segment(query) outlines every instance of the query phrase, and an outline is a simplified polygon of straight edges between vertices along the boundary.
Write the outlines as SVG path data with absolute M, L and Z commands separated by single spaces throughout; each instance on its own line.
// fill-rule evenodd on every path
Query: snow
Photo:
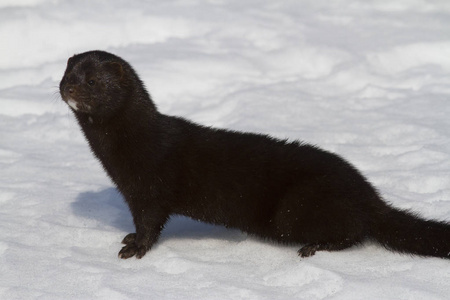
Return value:
M 11 0 L 0 2 L 0 249 L 0 299 L 390 299 L 448 299 L 450 267 L 448 260 L 414 257 L 389 252 L 372 243 L 335 253 L 321 252 L 302 260 L 295 254 L 300 245 L 282 246 L 254 238 L 237 231 L 199 223 L 183 217 L 174 217 L 166 227 L 158 244 L 142 259 L 120 260 L 117 256 L 122 238 L 134 229 L 128 208 L 90 151 L 69 108 L 59 97 L 58 86 L 69 56 L 95 48 L 110 51 L 129 61 L 139 73 L 161 111 L 167 114 L 183 116 L 205 125 L 269 134 L 282 138 L 305 140 L 342 155 L 359 168 L 395 206 L 414 210 L 429 218 L 450 220 L 450 5 L 447 1 L 404 0 L 392 1 L 259 1 L 253 0 L 115 1 Z

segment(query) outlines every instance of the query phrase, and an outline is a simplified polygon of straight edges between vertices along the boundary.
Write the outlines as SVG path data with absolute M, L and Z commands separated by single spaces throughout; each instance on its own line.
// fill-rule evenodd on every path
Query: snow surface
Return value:
M 158 244 L 142 259 L 119 260 L 117 255 L 122 237 L 135 230 L 128 209 L 91 153 L 69 108 L 60 99 L 57 88 L 69 56 L 89 50 L 103 49 L 117 54 L 130 62 L 141 76 L 162 112 L 185 117 L 205 125 L 271 134 L 278 137 L 305 140 L 342 155 L 358 167 L 395 206 L 414 210 L 427 217 L 450 221 L 450 2 L 446 0 L 320 1 L 193 0 L 173 1 L 88 0 L 72 1 L 44 0 L 1 0 L 0 8 L 0 299 L 386 299 L 447 299 L 450 288 L 450 261 L 440 259 L 412 257 L 389 252 L 372 243 L 335 253 L 322 252 L 302 260 L 295 254 L 299 246 L 282 246 L 259 240 L 236 231 L 199 223 L 183 217 L 174 217 L 167 226 Z

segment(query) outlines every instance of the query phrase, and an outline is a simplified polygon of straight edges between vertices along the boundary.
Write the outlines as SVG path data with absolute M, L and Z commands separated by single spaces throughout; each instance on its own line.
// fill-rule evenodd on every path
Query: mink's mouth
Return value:
M 78 111 L 78 109 L 77 102 L 70 98 L 67 101 L 67 103 L 73 110 Z
M 70 97 L 65 100 L 65 101 L 71 108 L 73 110 L 76 112 L 82 112 L 87 113 L 91 112 L 92 108 L 91 106 L 77 101 Z

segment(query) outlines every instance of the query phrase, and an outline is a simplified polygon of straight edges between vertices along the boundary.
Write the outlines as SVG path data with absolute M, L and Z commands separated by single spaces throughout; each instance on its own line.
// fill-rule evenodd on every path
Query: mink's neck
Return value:
M 139 174 L 139 171 L 142 167 L 142 162 L 139 160 L 146 156 L 149 165 L 155 165 L 149 161 L 157 161 L 160 154 L 159 147 L 163 134 L 161 134 L 160 115 L 156 110 L 153 105 L 142 105 L 142 103 L 137 103 L 141 105 L 130 106 L 121 110 L 113 117 L 106 120 L 83 114 L 76 115 L 84 134 L 88 141 L 91 149 L 95 155 L 100 161 L 110 177 L 117 185 L 127 184 L 134 176 Z M 130 170 L 134 170 L 130 175 Z
M 125 145 L 130 145 L 127 147 L 140 147 L 142 143 L 149 143 L 146 141 L 155 140 L 160 134 L 160 128 L 159 124 L 160 116 L 151 100 L 135 98 L 133 102 L 126 106 L 122 107 L 112 115 L 105 117 L 100 115 L 80 113 L 75 114 L 78 121 L 93 151 L 99 158 L 104 151 L 112 152 L 116 149 L 125 147 Z

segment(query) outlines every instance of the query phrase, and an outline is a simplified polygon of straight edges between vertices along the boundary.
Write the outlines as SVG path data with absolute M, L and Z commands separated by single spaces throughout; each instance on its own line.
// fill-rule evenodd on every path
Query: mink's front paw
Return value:
M 127 259 L 134 256 L 139 259 L 143 257 L 146 253 L 148 251 L 148 247 L 142 245 L 140 246 L 139 247 L 136 243 L 136 233 L 129 233 L 122 241 L 122 243 L 126 245 L 121 249 L 118 255 L 120 259 Z
M 126 235 L 124 239 L 122 240 L 122 244 L 128 245 L 129 244 L 135 243 L 136 239 L 136 233 L 131 233 L 127 235 Z
M 138 246 L 134 243 L 130 244 L 128 244 L 121 249 L 118 255 L 120 259 L 127 259 L 134 256 L 138 259 L 142 258 L 146 253 L 147 252 L 147 248 L 144 246 Z

